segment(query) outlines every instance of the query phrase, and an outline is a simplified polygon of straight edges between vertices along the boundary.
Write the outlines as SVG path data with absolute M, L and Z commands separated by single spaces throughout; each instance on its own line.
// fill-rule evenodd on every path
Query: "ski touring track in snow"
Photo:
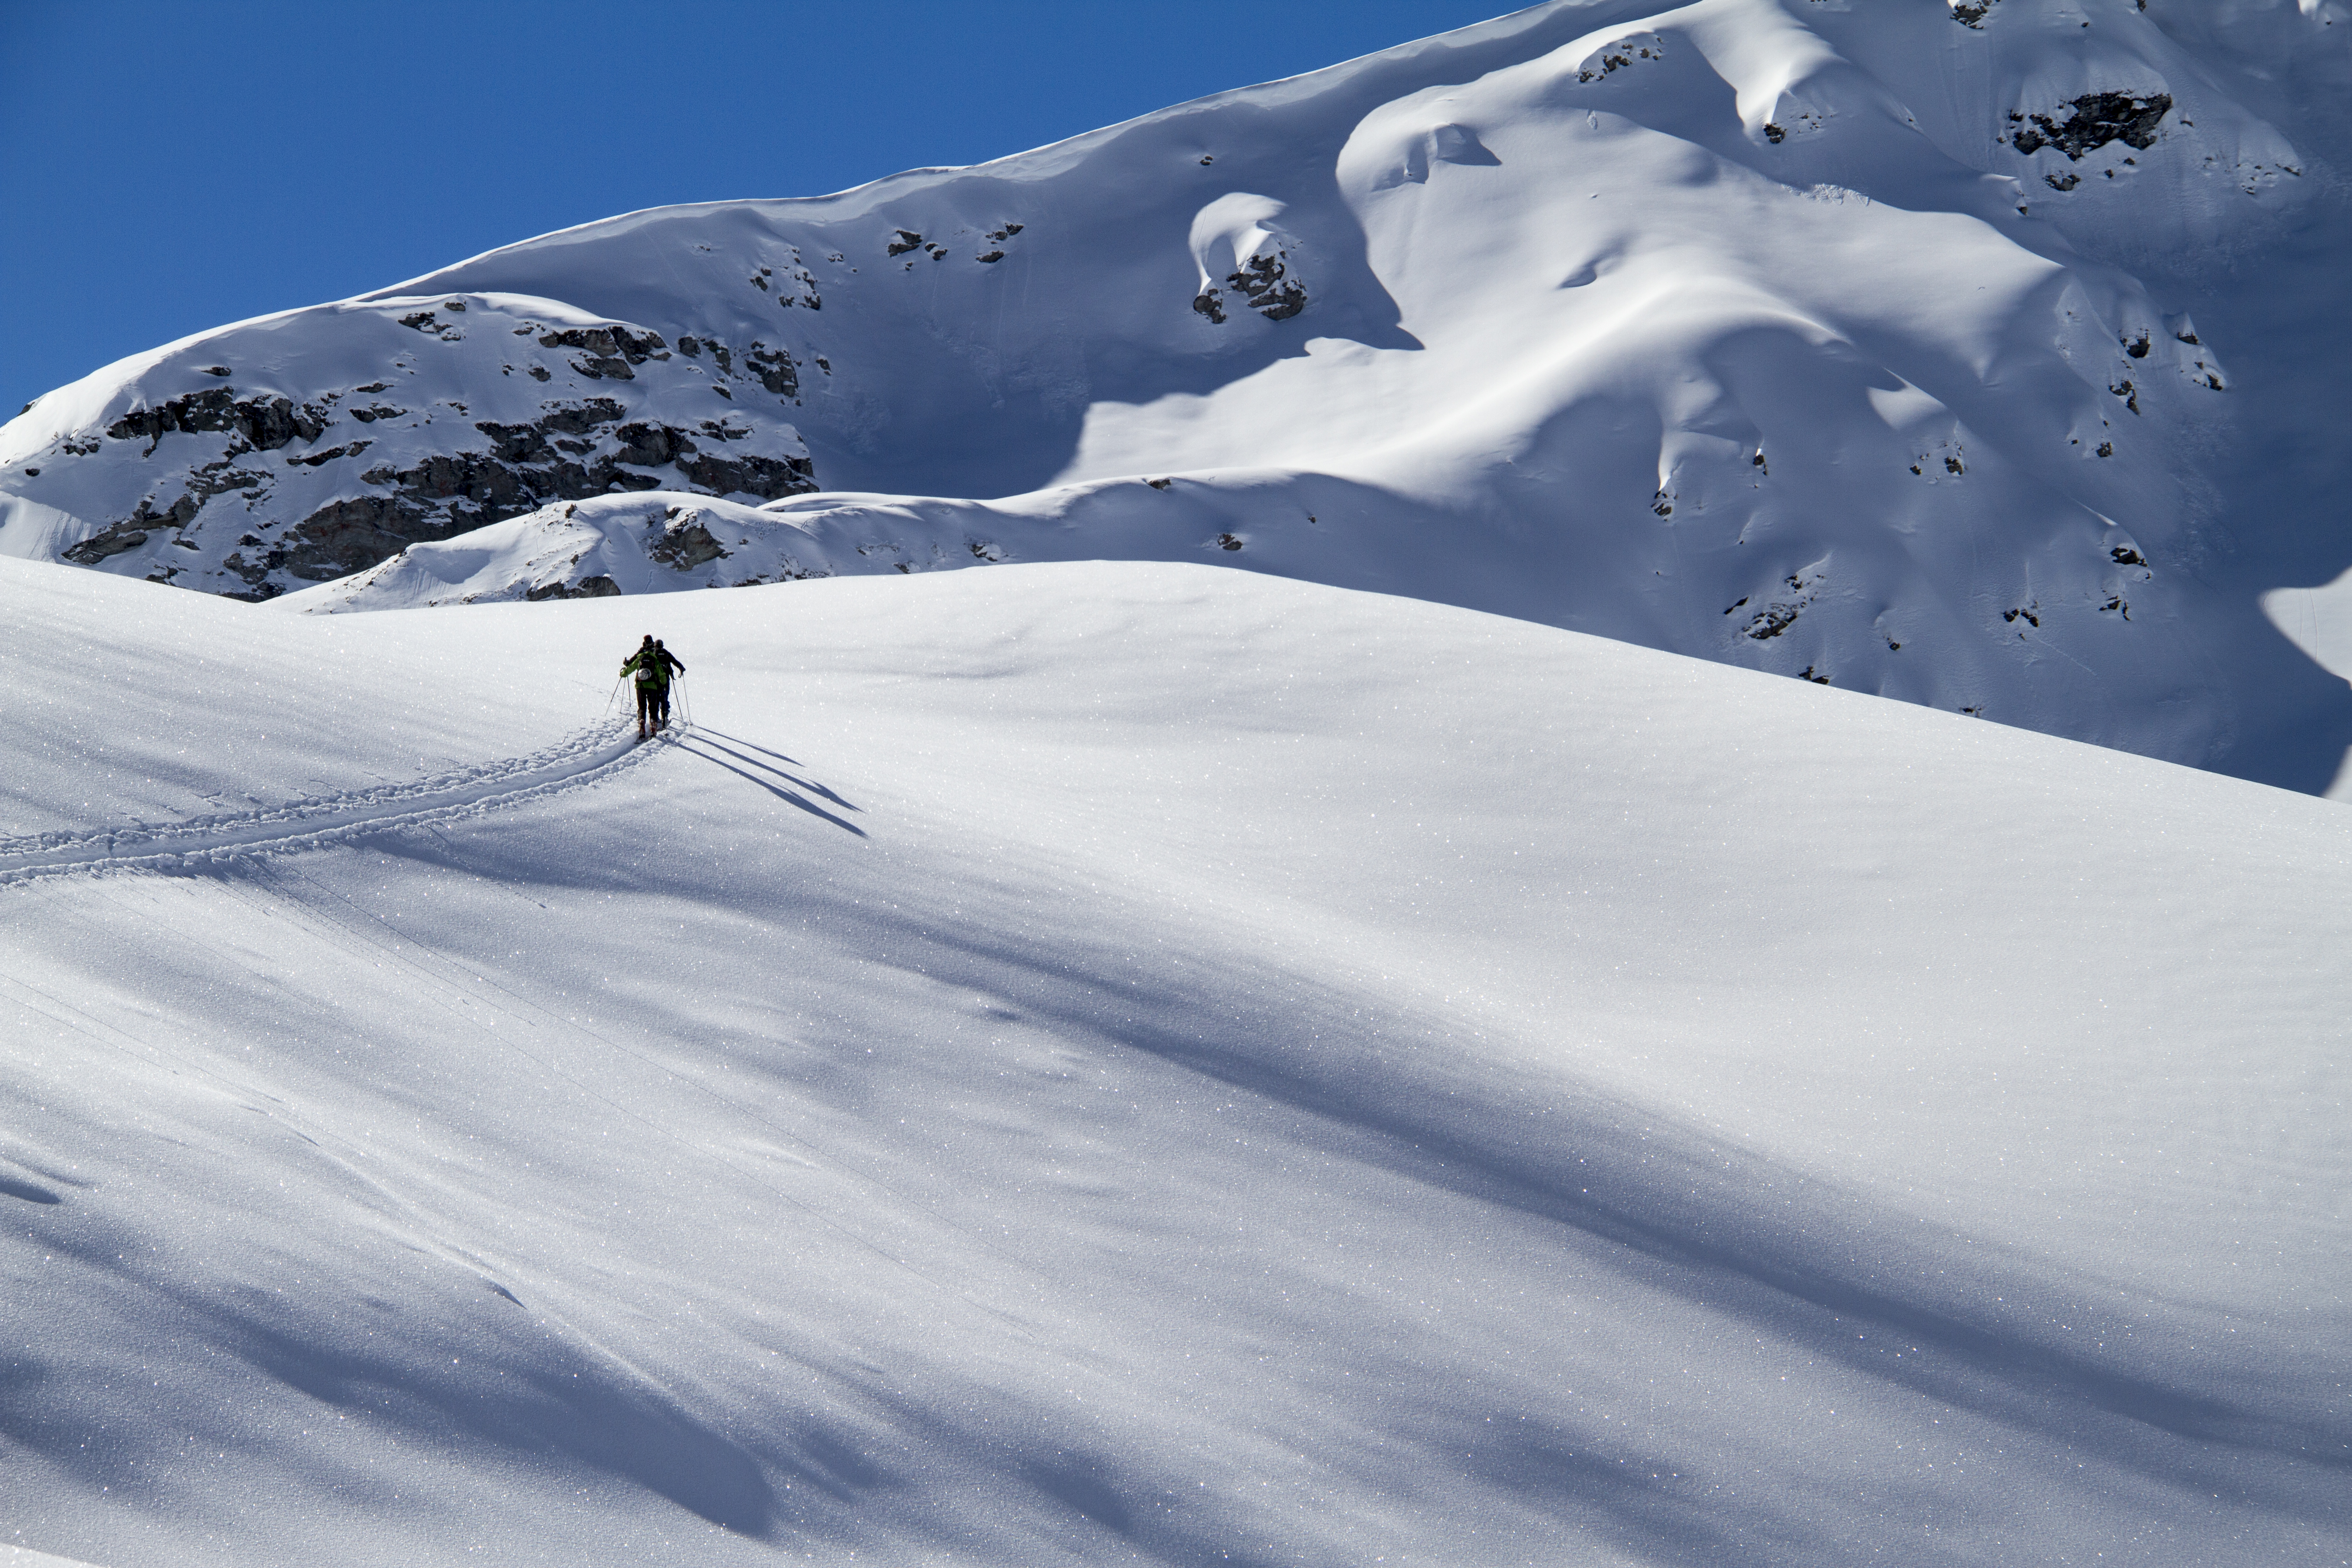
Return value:
M 904 1210 L 912 1210 L 1011 1267 L 1027 1268 L 994 1243 L 875 1173 L 853 1167 L 726 1089 L 660 1060 L 585 1021 L 490 978 L 408 930 L 298 870 L 255 868 L 259 878 L 229 895 L 294 920 L 325 945 L 395 968 L 451 1017 L 468 1019 L 478 1043 L 512 1053 L 603 1104 L 660 1142 L 743 1178 L 929 1290 L 1034 1344 L 1037 1338 L 1024 1321 L 934 1274 L 845 1215 L 786 1188 L 767 1172 L 616 1097 L 526 1037 L 549 1032 L 612 1058 L 626 1058 L 792 1146 L 802 1166 L 820 1168 Z M 73 854 L 106 834 L 42 836 L 60 844 L 41 865 L 0 868 L 0 886 L 108 869 L 174 869 L 342 846 L 368 833 L 434 826 L 456 816 L 501 809 L 606 780 L 695 732 L 683 708 L 679 725 L 641 742 L 627 735 L 631 721 L 606 720 L 542 751 L 398 786 L 339 794 L 260 812 L 157 826 L 155 832 L 210 828 L 211 843 L 149 855 Z M 268 1095 L 268 1107 L 252 1103 L 247 1081 L 180 1053 L 163 1052 L 16 975 L 0 975 L 0 985 L 13 984 L 49 1004 L 44 1011 L 81 1033 L 121 1046 L 148 1064 L 198 1073 L 247 1098 L 247 1108 L 281 1123 L 375 1194 L 405 1223 L 410 1244 L 478 1278 L 488 1290 L 521 1305 L 499 1279 L 499 1264 L 447 1237 L 429 1214 L 345 1157 L 333 1132 Z M 257 839 L 240 831 L 266 816 L 275 822 L 331 810 L 341 812 L 336 826 Z M 0 1568 L 99 1568 L 79 1561 L 1 1545 Z M 124 839 L 147 828 L 135 825 L 113 832 Z M 486 1011 L 511 1027 L 481 1025 Z M 26 839 L 0 840 L 0 856 Z
M 640 742 L 632 732 L 633 721 L 607 718 L 533 753 L 493 761 L 404 784 L 330 794 L 241 813 L 210 814 L 172 823 L 136 822 L 110 827 L 0 838 L 0 887 L 58 876 L 118 869 L 181 870 L 244 858 L 299 853 L 375 833 L 505 810 L 562 792 L 592 785 L 654 755 L 684 730 Z

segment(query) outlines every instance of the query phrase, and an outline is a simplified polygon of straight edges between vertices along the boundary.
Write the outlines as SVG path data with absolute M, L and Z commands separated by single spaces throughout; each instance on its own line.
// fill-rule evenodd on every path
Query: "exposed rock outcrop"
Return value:
M 399 497 L 366 497 L 336 501 L 318 510 L 288 531 L 285 542 L 248 568 L 257 589 L 273 569 L 309 582 L 323 582 L 358 571 L 394 554 L 415 540 L 444 537 L 459 531 L 413 500 Z
M 1309 292 L 1292 258 L 1297 242 L 1276 221 L 1285 209 L 1284 202 L 1251 193 L 1236 191 L 1206 205 L 1194 216 L 1189 243 L 1199 269 L 1199 285 L 1191 308 L 1218 326 L 1228 321 L 1227 293 L 1236 296 L 1242 308 L 1256 310 L 1268 321 L 1280 321 L 1298 315 L 1309 304 Z
M 568 348 L 584 351 L 571 362 L 573 370 L 593 379 L 635 380 L 633 366 L 669 357 L 667 342 L 656 333 L 634 333 L 626 326 L 614 326 L 551 331 L 539 335 L 538 342 L 542 349 Z
M 542 602 L 550 599 L 591 598 L 620 595 L 621 590 L 611 575 L 600 574 L 583 578 L 577 582 L 557 582 L 527 590 L 525 595 L 528 602 Z
M 170 395 L 138 393 L 100 422 L 61 436 L 44 455 L 68 486 L 77 463 L 93 457 L 113 473 L 152 466 L 129 513 L 67 508 L 98 527 L 58 552 L 67 562 L 259 599 L 368 568 L 418 542 L 437 541 L 557 502 L 660 489 L 765 502 L 815 489 L 813 466 L 796 429 L 773 411 L 798 401 L 801 366 L 792 352 L 759 339 L 740 346 L 715 336 L 682 336 L 676 355 L 663 334 L 534 300 L 495 295 L 388 301 L 379 310 L 321 307 L 315 363 L 370 367 L 336 384 L 303 389 L 236 384 L 271 371 L 216 363 L 238 330 L 205 344 L 205 362 L 151 372 Z M 723 417 L 682 419 L 681 401 L 716 395 Z M 42 480 L 46 465 L 26 465 L 26 479 Z M 186 385 L 197 374 L 232 384 Z
M 699 510 L 679 514 L 674 508 L 656 523 L 656 537 L 647 547 L 648 557 L 679 571 L 689 570 L 730 555 L 710 533 Z
M 1244 297 L 1246 304 L 1271 321 L 1286 320 L 1300 313 L 1307 306 L 1307 295 L 1304 286 L 1288 273 L 1286 252 L 1254 256 L 1225 279 L 1230 287 Z
M 1223 296 L 1226 289 L 1239 297 L 1243 307 L 1257 310 L 1269 321 L 1284 321 L 1301 313 L 1309 302 L 1306 286 L 1290 273 L 1286 252 L 1276 251 L 1254 255 L 1225 278 L 1225 289 L 1212 288 L 1202 290 L 1192 302 L 1193 310 L 1219 325 L 1227 320 Z
M 233 432 L 249 449 L 276 450 L 296 439 L 315 440 L 331 418 L 328 410 L 317 404 L 296 405 L 289 397 L 262 394 L 238 399 L 233 387 L 223 385 L 173 398 L 159 405 L 128 412 L 106 427 L 106 436 L 116 440 L 145 439 L 151 455 L 165 433 Z
M 2045 146 L 2057 148 L 2071 161 L 2079 161 L 2087 153 L 2117 140 L 2140 152 L 2154 146 L 2159 124 L 2171 109 L 2173 99 L 2161 92 L 2141 97 L 2121 92 L 2085 93 L 2063 107 L 2063 118 L 2042 113 L 2011 113 L 2010 144 L 2021 154 L 2032 154 Z M 2072 181 L 2063 186 L 2052 181 L 2060 189 L 2071 188 Z

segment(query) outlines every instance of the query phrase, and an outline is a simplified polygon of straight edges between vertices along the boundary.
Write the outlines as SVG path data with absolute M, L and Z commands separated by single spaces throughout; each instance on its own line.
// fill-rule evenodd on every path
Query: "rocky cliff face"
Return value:
M 78 537 L 54 541 L 58 559 L 255 600 L 363 570 L 421 541 L 446 539 L 557 501 L 660 488 L 753 503 L 814 489 L 814 464 L 787 415 L 799 396 L 798 362 L 765 342 L 687 337 L 674 348 L 660 333 L 543 300 L 453 293 L 432 300 L 324 307 L 225 330 L 155 355 L 113 391 L 96 419 L 18 461 L 14 493 L 79 520 Z

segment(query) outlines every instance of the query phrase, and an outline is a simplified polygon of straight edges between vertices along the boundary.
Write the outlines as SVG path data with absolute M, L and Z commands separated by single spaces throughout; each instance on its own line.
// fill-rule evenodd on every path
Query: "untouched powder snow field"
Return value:
M 2345 1060 L 2352 818 L 2331 803 L 2117 752 L 1456 607 L 1193 565 L 1107 562 L 800 582 L 696 595 L 303 617 L 48 564 L 0 561 L 0 678 L 12 699 L 0 816 L 0 1540 L 95 1564 L 877 1562 L 894 1563 L 2336 1564 L 2352 1556 Z M 647 629 L 685 658 L 693 727 L 637 748 L 604 713 L 612 668 Z
M 977 168 L 915 171 L 836 195 L 659 207 L 521 242 L 364 297 L 236 323 L 140 354 L 43 396 L 0 431 L 0 552 L 318 610 L 541 598 L 1102 557 L 1208 563 L 1469 606 L 2324 793 L 2352 744 L 2352 689 L 2263 614 L 2264 595 L 2330 583 L 2350 567 L 2352 339 L 2342 259 L 2352 241 L 2352 11 L 2332 0 L 1559 0 L 1292 79 L 1240 89 Z

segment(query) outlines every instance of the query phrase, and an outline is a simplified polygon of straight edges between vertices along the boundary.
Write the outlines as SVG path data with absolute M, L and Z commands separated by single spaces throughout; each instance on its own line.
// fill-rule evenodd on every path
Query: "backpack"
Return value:
M 650 647 L 642 651 L 635 658 L 635 682 L 640 686 L 657 684 L 661 672 L 658 654 Z

